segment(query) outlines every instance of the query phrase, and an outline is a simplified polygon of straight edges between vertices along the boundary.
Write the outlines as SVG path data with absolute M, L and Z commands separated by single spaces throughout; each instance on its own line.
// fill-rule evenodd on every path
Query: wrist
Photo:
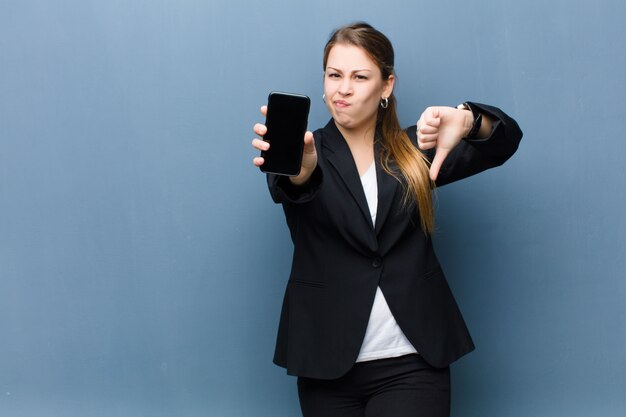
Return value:
M 463 137 L 466 139 L 473 139 L 477 136 L 481 126 L 482 122 L 482 114 L 478 110 L 473 108 L 468 102 L 460 104 L 456 109 L 465 110 L 465 116 L 464 127 L 467 129 Z
M 302 186 L 306 184 L 310 178 L 311 174 L 312 173 L 307 170 L 308 169 L 302 168 L 300 173 L 297 176 L 289 177 L 289 179 L 292 185 L 297 186 Z
M 473 115 L 469 109 L 466 109 L 461 107 L 457 107 L 458 109 L 462 111 L 464 117 L 463 120 L 463 132 L 462 137 L 464 138 L 468 137 L 468 136 L 472 129 L 474 124 L 474 119 Z

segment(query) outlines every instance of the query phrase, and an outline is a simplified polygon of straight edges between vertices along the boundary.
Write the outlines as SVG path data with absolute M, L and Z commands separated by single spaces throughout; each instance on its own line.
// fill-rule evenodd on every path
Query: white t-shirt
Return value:
M 368 323 L 365 336 L 356 362 L 361 362 L 379 359 L 396 357 L 417 352 L 401 330 L 390 310 L 380 287 L 378 287 Z M 377 209 L 378 197 L 377 182 L 375 165 L 374 160 L 371 165 L 361 178 L 362 183 L 373 223 L 375 226 Z

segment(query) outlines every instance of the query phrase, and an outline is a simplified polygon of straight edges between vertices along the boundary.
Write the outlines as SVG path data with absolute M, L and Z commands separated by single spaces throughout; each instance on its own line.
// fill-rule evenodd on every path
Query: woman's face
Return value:
M 375 126 L 378 109 L 382 98 L 390 96 L 393 90 L 394 79 L 393 75 L 387 80 L 383 80 L 380 69 L 362 48 L 347 44 L 336 44 L 331 49 L 328 56 L 324 80 L 324 91 L 326 104 L 330 113 L 338 125 L 348 130 L 371 128 Z

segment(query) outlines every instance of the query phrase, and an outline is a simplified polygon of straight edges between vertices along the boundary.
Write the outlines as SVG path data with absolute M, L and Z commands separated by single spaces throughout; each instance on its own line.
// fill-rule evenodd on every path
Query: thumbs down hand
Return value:
M 470 110 L 461 110 L 453 107 L 433 106 L 426 109 L 422 114 L 417 123 L 417 130 L 418 146 L 423 150 L 427 150 L 435 148 L 435 154 L 430 166 L 430 176 L 433 181 L 436 180 L 440 169 L 445 159 L 454 148 L 470 131 L 473 125 L 473 116 Z

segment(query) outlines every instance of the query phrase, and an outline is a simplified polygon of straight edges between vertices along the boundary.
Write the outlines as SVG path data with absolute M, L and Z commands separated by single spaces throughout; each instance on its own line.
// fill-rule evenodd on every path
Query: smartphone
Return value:
M 297 176 L 300 172 L 304 146 L 304 136 L 307 129 L 308 115 L 310 107 L 310 98 L 304 95 L 280 92 L 271 92 L 268 97 L 268 106 L 265 124 L 267 128 L 267 132 L 262 139 L 270 143 L 270 149 L 260 152 L 265 161 L 260 168 L 262 172 L 288 176 Z

